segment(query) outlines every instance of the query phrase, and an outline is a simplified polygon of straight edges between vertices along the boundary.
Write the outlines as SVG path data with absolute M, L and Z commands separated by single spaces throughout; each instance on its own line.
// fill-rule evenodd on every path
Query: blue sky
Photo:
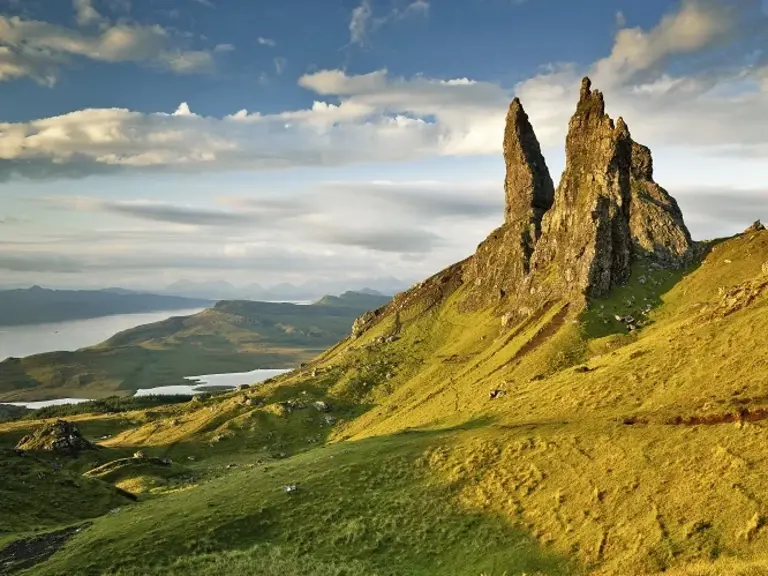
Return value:
M 759 217 L 768 218 L 768 53 L 768 9 L 764 0 L 580 0 L 260 0 L 5 0 L 0 3 L 0 164 L 0 284 L 161 286 L 182 278 L 265 284 L 348 278 L 351 284 L 389 275 L 413 282 L 467 255 L 502 219 L 501 133 L 505 108 L 515 94 L 523 99 L 556 181 L 563 166 L 563 138 L 585 73 L 605 92 L 609 113 L 626 118 L 635 138 L 653 148 L 658 181 L 679 199 L 695 238 L 734 234 Z

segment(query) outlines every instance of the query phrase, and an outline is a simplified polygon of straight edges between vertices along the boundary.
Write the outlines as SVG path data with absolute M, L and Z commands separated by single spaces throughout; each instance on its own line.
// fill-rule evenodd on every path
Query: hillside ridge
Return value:
M 568 301 L 573 311 L 584 309 L 589 298 L 598 298 L 629 281 L 633 262 L 644 261 L 656 269 L 680 269 L 692 263 L 702 252 L 692 240 L 676 200 L 653 179 L 653 163 L 650 148 L 634 141 L 623 117 L 615 121 L 605 112 L 604 96 L 586 76 L 582 81 L 578 104 L 570 120 L 566 143 L 566 166 L 555 190 L 535 132 L 519 98 L 513 99 L 507 115 L 503 143 L 506 172 L 504 183 L 505 203 L 504 224 L 492 232 L 471 256 L 400 294 L 387 307 L 358 318 L 352 336 L 359 336 L 387 312 L 401 311 L 413 302 L 432 302 L 428 307 L 446 299 L 461 285 L 469 286 L 461 308 L 469 312 L 492 306 L 506 321 L 521 320 L 560 300 Z

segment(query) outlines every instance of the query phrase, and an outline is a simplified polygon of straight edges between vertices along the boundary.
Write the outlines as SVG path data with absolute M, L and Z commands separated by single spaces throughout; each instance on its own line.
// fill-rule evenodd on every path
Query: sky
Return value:
M 585 74 L 605 95 L 608 113 L 626 119 L 634 139 L 652 148 L 657 181 L 676 197 L 696 240 L 736 234 L 760 217 L 768 219 L 768 0 L 252 0 L 0 0 L 0 285 L 161 287 L 181 279 L 267 285 L 349 279 L 351 283 L 392 276 L 413 283 L 468 255 L 503 219 L 503 163 L 501 148 L 505 111 L 518 95 L 530 117 L 556 183 L 564 166 L 564 136 Z

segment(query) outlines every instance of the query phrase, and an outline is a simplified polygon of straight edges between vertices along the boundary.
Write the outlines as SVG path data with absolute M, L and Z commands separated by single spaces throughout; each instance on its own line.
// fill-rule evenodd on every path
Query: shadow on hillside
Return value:
M 604 297 L 590 300 L 587 310 L 580 317 L 587 338 L 594 339 L 617 335 L 626 335 L 651 324 L 649 317 L 653 311 L 663 304 L 663 296 L 671 290 L 686 277 L 697 270 L 713 247 L 721 241 L 714 241 L 701 245 L 700 252 L 695 262 L 685 269 L 671 270 L 654 268 L 652 263 L 643 260 L 633 263 L 630 279 L 625 285 L 616 286 Z
M 340 565 L 354 560 L 361 563 L 356 573 L 457 575 L 533 573 L 564 576 L 580 572 L 569 559 L 544 548 L 531 536 L 513 524 L 513 519 L 494 513 L 469 509 L 459 505 L 457 486 L 432 469 L 428 455 L 453 447 L 455 436 L 494 424 L 492 418 L 478 418 L 456 426 L 439 429 L 410 429 L 391 435 L 330 444 L 259 466 L 239 465 L 215 482 L 202 483 L 198 488 L 165 495 L 95 523 L 84 538 L 77 540 L 60 560 L 72 571 L 87 564 L 102 573 L 120 566 L 122 574 L 208 574 L 203 555 L 214 555 L 218 563 L 233 553 L 244 553 L 259 545 L 263 554 L 276 546 L 284 547 L 293 559 L 311 558 L 314 563 L 295 573 L 290 565 L 285 573 L 326 574 L 309 569 L 324 563 Z M 49 570 L 61 567 L 54 558 Z M 287 494 L 284 486 L 296 487 Z

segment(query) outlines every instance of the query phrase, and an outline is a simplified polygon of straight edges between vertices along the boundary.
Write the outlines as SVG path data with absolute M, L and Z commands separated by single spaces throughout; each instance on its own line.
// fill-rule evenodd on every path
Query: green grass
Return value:
M 435 574 L 456 575 L 544 573 L 549 574 L 573 574 L 565 560 L 540 549 L 528 536 L 510 527 L 504 520 L 462 510 L 451 503 L 455 488 L 432 480 L 423 457 L 426 446 L 446 440 L 437 433 L 402 435 L 322 448 L 282 462 L 236 471 L 191 490 L 174 493 L 97 520 L 94 526 L 72 540 L 65 550 L 41 567 L 36 567 L 34 574 L 162 574 L 184 571 L 189 574 L 208 574 L 214 562 L 241 567 L 255 545 L 267 557 L 278 555 L 286 569 L 305 568 L 308 574 L 338 573 L 343 568 L 365 574 Z M 297 492 L 287 495 L 282 487 L 288 484 L 297 484 Z M 227 551 L 220 560 L 210 555 Z
M 79 474 L 68 469 L 55 470 L 52 465 L 53 459 L 44 457 L 20 456 L 0 449 L 0 544 L 23 535 L 41 530 L 48 530 L 105 514 L 114 508 L 128 504 L 129 500 L 118 493 L 112 485 L 93 479 L 84 478 Z
M 492 311 L 461 312 L 464 286 L 435 306 L 424 300 L 385 317 L 359 338 L 344 340 L 301 369 L 254 388 L 205 400 L 120 414 L 75 416 L 87 437 L 109 433 L 103 457 L 121 458 L 140 448 L 152 456 L 173 458 L 197 478 L 193 484 L 150 487 L 142 474 L 121 474 L 117 482 L 134 482 L 143 492 L 139 503 L 102 517 L 31 574 L 165 574 L 250 573 L 453 575 L 551 574 L 720 576 L 768 574 L 768 361 L 764 352 L 768 309 L 768 232 L 740 236 L 713 246 L 702 265 L 676 274 L 660 273 L 656 283 L 630 282 L 583 312 L 562 302 L 551 302 L 515 325 L 504 326 Z M 634 309 L 618 309 L 630 298 L 652 303 L 646 323 L 630 336 L 602 322 L 597 310 L 626 315 Z M 0 448 L 21 436 L 32 423 L 21 421 L 0 424 Z M 82 473 L 97 464 L 91 457 L 68 468 Z M 328 415 L 312 408 L 318 399 L 334 407 Z M 61 521 L 40 516 L 37 521 L 49 527 Z M 289 483 L 298 485 L 293 495 L 282 492 Z M 504 395 L 489 399 L 489 390 L 504 390 Z
M 288 574 L 311 574 L 315 576 L 355 576 L 363 574 L 376 576 L 377 572 L 370 572 L 363 561 L 330 561 L 319 559 L 310 554 L 301 555 L 290 549 L 266 545 L 258 545 L 245 550 L 237 550 L 220 553 L 202 554 L 175 560 L 171 566 L 164 567 L 164 574 L 171 576 L 185 576 L 189 574 L 225 574 L 233 576 L 249 576 L 256 574 L 263 576 L 284 576 Z M 145 576 L 146 569 L 123 568 L 113 572 L 114 576 Z

